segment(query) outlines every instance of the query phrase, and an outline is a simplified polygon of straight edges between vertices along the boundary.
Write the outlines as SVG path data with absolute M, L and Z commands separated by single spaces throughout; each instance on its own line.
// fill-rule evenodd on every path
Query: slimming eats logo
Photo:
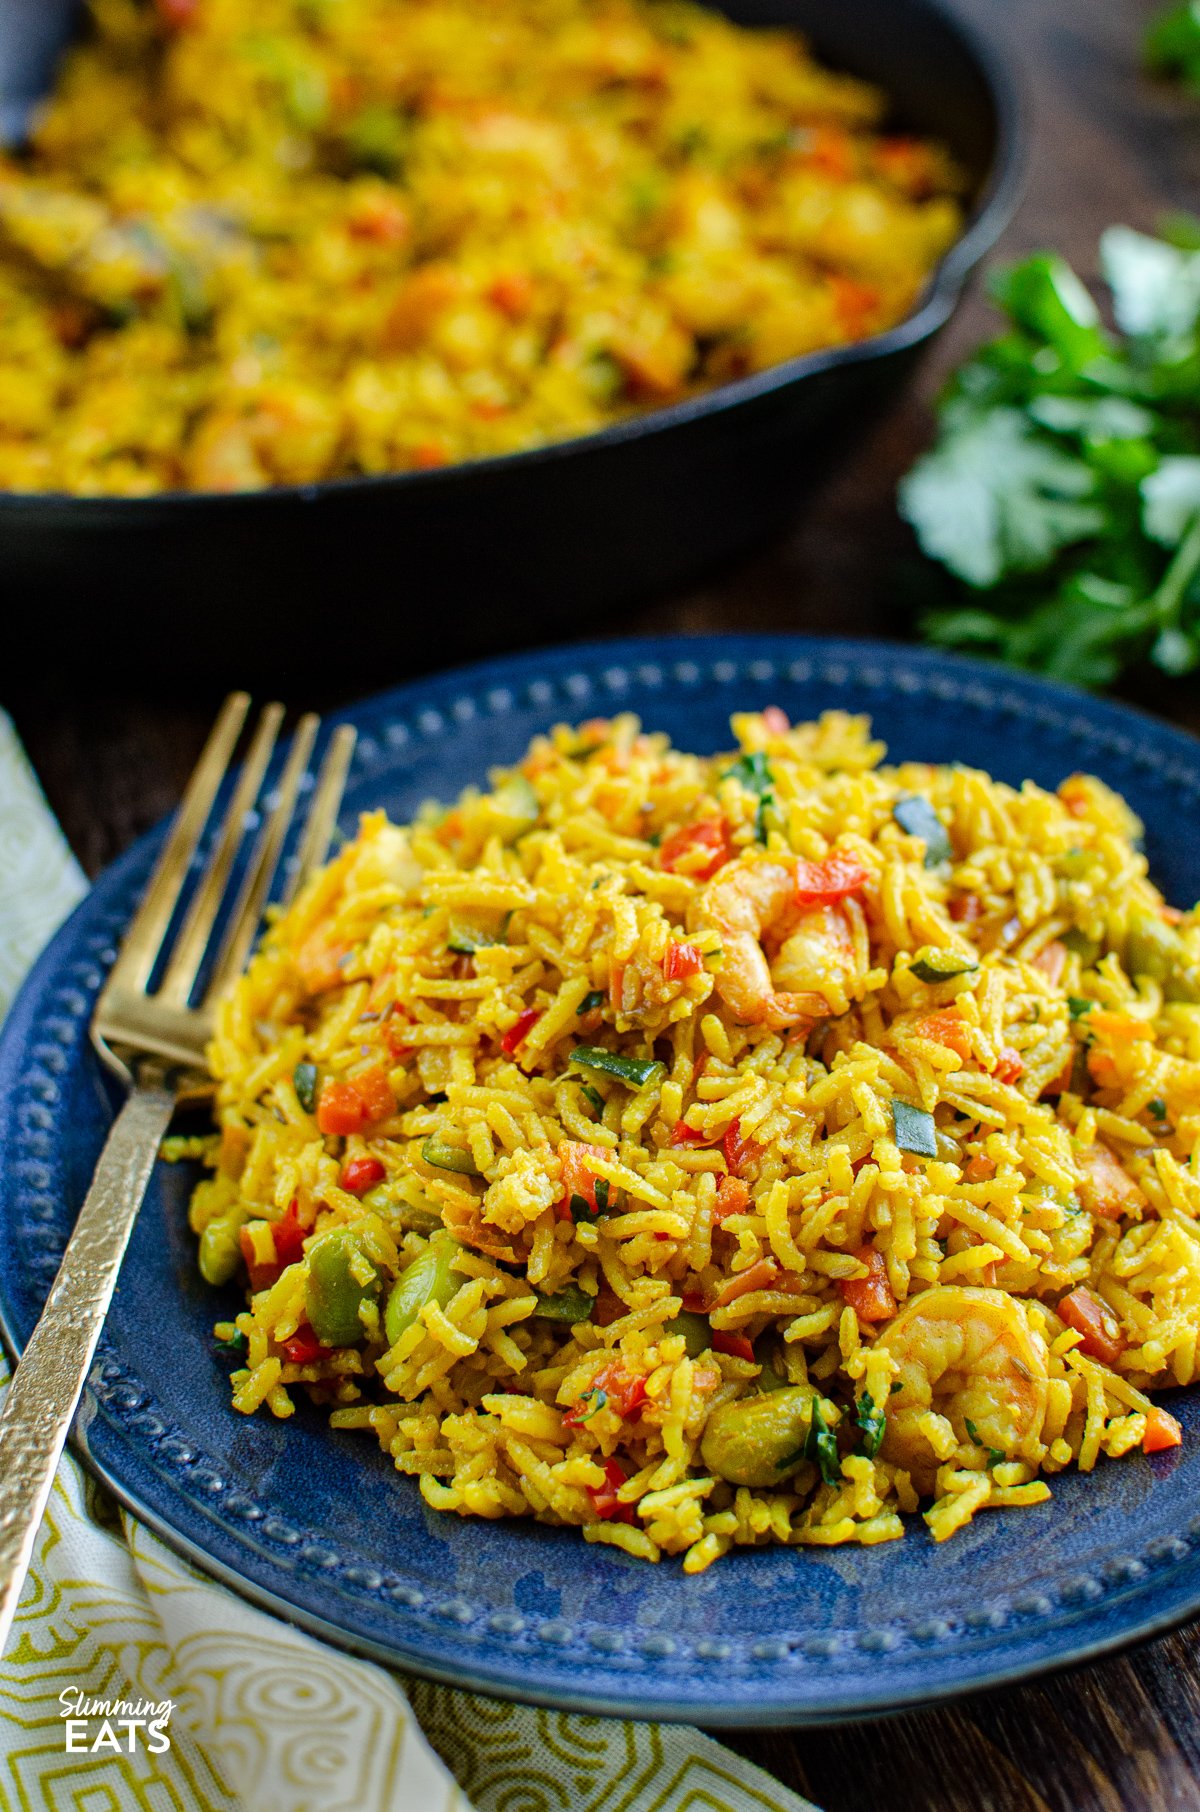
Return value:
M 78 1689 L 64 1689 L 60 1694 L 60 1715 L 65 1721 L 64 1745 L 66 1752 L 76 1754 L 135 1753 L 140 1741 L 149 1754 L 161 1754 L 171 1748 L 167 1726 L 174 1707 L 174 1700 L 155 1701 L 140 1699 L 131 1701 L 90 1698 Z

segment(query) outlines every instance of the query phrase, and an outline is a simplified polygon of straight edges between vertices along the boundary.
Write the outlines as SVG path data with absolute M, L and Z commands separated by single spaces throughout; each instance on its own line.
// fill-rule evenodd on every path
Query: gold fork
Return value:
M 222 784 L 249 709 L 249 695 L 237 692 L 226 700 L 189 784 L 178 817 L 97 1003 L 90 1034 L 99 1056 L 130 1090 L 113 1125 L 45 1306 L 16 1369 L 0 1417 L 0 1653 L 7 1638 L 59 1459 L 85 1383 L 134 1222 L 159 1148 L 179 1098 L 205 1090 L 204 1050 L 212 1029 L 214 1002 L 247 962 L 296 807 L 320 721 L 310 713 L 299 723 L 269 811 L 265 810 L 200 1004 L 189 1004 L 232 882 L 235 863 L 270 762 L 284 713 L 277 703 L 264 708 L 205 868 L 174 939 L 167 942 L 196 850 Z M 283 904 L 287 904 L 306 875 L 324 859 L 337 816 L 356 734 L 344 725 L 334 732 L 320 770 Z M 161 981 L 151 993 L 150 981 L 165 956 Z

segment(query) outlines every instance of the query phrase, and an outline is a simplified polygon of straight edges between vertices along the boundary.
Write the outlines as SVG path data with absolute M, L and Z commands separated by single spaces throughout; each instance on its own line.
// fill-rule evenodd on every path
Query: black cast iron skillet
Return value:
M 677 405 L 566 443 L 436 471 L 346 480 L 246 494 L 171 493 L 140 500 L 0 493 L 0 596 L 37 607 L 39 621 L 71 623 L 55 654 L 91 658 L 105 650 L 149 648 L 204 668 L 300 677 L 351 664 L 357 683 L 449 661 L 481 648 L 524 640 L 550 627 L 594 632 L 613 609 L 693 580 L 782 527 L 843 446 L 878 414 L 952 313 L 971 270 L 997 237 L 1015 202 L 1023 121 L 1018 91 L 1003 58 L 932 0 L 729 0 L 721 9 L 741 23 L 799 26 L 824 61 L 882 86 L 892 98 L 891 125 L 946 141 L 971 179 L 970 213 L 965 232 L 938 266 L 916 311 L 894 328 L 865 342 L 800 358 Z M 75 9 L 65 0 L 0 0 L 0 119 L 12 130 L 25 99 L 46 81 Z

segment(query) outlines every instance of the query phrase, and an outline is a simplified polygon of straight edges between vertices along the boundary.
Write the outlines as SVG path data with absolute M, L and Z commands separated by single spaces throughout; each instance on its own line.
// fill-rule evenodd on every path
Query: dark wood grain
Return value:
M 1192 1628 L 1102 1664 L 926 1713 L 821 1731 L 718 1734 L 829 1812 L 1200 1812 L 1200 1630 Z M 1147 9 L 1141 0 L 956 0 L 984 31 L 1001 32 L 1025 65 L 1034 104 L 1034 134 L 1026 197 L 1001 249 L 1014 253 L 1049 243 L 1063 249 L 1086 276 L 1095 276 L 1097 233 L 1113 220 L 1149 229 L 1167 209 L 1200 208 L 1200 103 L 1139 75 L 1136 52 Z M 611 633 L 746 628 L 900 637 L 910 632 L 899 574 L 914 552 L 893 507 L 895 482 L 930 436 L 929 402 L 952 364 L 990 328 L 990 310 L 976 289 L 906 398 L 816 497 L 792 535 L 733 574 L 605 625 Z M 110 673 L 66 680 L 8 668 L 0 687 L 74 848 L 92 874 L 176 801 L 217 702 L 215 687 L 187 687 L 186 631 L 164 619 L 165 676 L 155 697 L 121 690 Z M 1197 685 L 1153 680 L 1127 688 L 1132 699 L 1200 729 Z M 345 696 L 383 687 L 408 675 L 376 666 L 347 681 Z M 339 701 L 332 688 L 292 704 L 326 706 Z

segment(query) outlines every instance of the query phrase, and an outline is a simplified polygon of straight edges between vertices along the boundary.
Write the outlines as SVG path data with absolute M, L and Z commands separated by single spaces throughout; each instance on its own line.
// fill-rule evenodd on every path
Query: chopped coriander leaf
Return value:
M 1164 1120 L 1167 1112 L 1167 1106 L 1165 1100 L 1161 1097 L 1154 1097 L 1147 1105 L 1147 1111 L 1158 1120 Z
M 550 1295 L 536 1292 L 537 1306 L 533 1312 L 536 1317 L 573 1324 L 586 1320 L 591 1315 L 595 1300 L 577 1286 L 569 1286 L 560 1292 Z
M 919 795 L 912 795 L 898 800 L 893 809 L 893 817 L 905 833 L 919 838 L 925 842 L 924 867 L 931 868 L 951 859 L 952 849 L 948 833 L 930 802 Z
M 609 1211 L 610 1184 L 607 1178 L 597 1177 L 594 1184 L 594 1191 L 597 1207 L 597 1214 L 602 1215 Z
M 293 1085 L 300 1104 L 306 1113 L 313 1114 L 316 1108 L 316 1093 L 318 1073 L 316 1065 L 310 1062 L 301 1062 L 296 1065 L 293 1072 Z
M 614 1077 L 635 1090 L 646 1086 L 655 1076 L 664 1073 L 664 1066 L 656 1060 L 629 1058 L 600 1047 L 581 1045 L 572 1050 L 570 1061 L 574 1064 Z
M 577 1010 L 577 1016 L 581 1017 L 599 1009 L 603 1006 L 606 997 L 604 990 L 593 990 L 584 997 Z
M 841 1479 L 841 1464 L 836 1435 L 833 1429 L 825 1420 L 823 1400 L 815 1397 L 812 1404 L 811 1421 L 804 1448 L 804 1457 L 817 1462 L 824 1483 L 831 1485 L 839 1483 Z
M 755 751 L 742 755 L 725 773 L 725 778 L 736 778 L 747 790 L 758 795 L 759 803 L 756 813 L 755 828 L 757 841 L 766 843 L 766 811 L 774 807 L 775 799 L 772 773 L 764 751 Z
M 1094 1008 L 1096 1002 L 1087 998 L 1068 995 L 1067 1000 L 1069 1013 L 1072 1020 L 1077 1020 L 1085 1016 Z
M 901 1149 L 920 1156 L 933 1157 L 937 1156 L 936 1129 L 932 1114 L 905 1102 L 894 1099 L 892 1106 L 896 1145 Z
M 607 1405 L 608 1399 L 606 1391 L 600 1387 L 594 1387 L 584 1392 L 578 1400 L 573 1420 L 579 1423 L 586 1422 Z
M 596 1089 L 589 1084 L 581 1084 L 581 1093 L 588 1102 L 598 1114 L 602 1114 L 605 1106 L 604 1099 Z
M 226 1340 L 214 1340 L 215 1351 L 223 1357 L 239 1359 L 245 1355 L 248 1347 L 247 1336 L 239 1329 L 235 1329 L 234 1333 Z
M 451 920 L 448 931 L 446 947 L 457 954 L 466 955 L 476 954 L 479 950 L 491 947 L 502 941 L 483 932 L 479 927 L 462 920 Z
M 880 1450 L 886 1429 L 886 1415 L 882 1406 L 877 1409 L 870 1393 L 864 1391 L 855 1407 L 855 1421 L 861 1433 L 860 1447 L 868 1458 L 875 1458 Z

